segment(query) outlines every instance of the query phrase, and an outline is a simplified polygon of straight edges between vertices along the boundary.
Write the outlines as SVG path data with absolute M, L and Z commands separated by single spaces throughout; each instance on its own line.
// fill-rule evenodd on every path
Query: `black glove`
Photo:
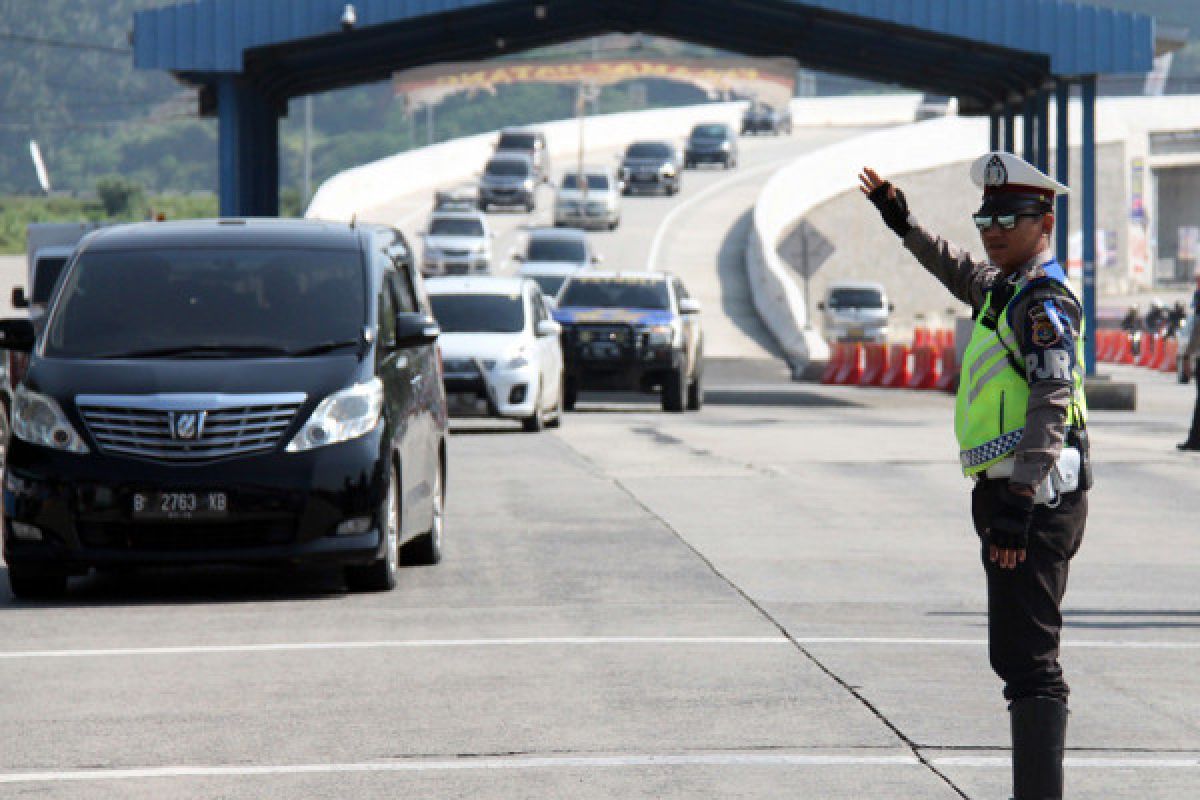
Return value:
M 1027 548 L 1032 522 L 1034 506 L 1034 497 L 1018 494 L 1005 487 L 999 492 L 1001 504 L 991 522 L 988 538 L 990 544 L 1000 549 L 1023 550 Z
M 889 197 L 889 189 L 893 188 L 891 182 L 885 182 L 869 193 L 868 198 L 879 211 L 886 225 L 902 238 L 912 229 L 912 225 L 908 222 L 909 212 L 904 194 L 901 190 L 895 188 L 895 198 Z

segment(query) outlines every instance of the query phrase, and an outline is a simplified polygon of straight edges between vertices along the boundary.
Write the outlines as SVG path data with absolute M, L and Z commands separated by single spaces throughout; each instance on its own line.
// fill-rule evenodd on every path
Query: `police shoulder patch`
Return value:
M 1030 322 L 1030 340 L 1033 345 L 1040 348 L 1048 348 L 1058 343 L 1062 339 L 1061 324 L 1057 320 L 1051 317 L 1052 311 L 1041 304 L 1032 307 L 1029 312 Z

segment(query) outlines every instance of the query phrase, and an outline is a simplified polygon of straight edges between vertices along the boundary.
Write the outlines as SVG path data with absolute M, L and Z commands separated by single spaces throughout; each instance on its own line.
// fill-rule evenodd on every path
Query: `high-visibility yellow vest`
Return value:
M 960 450 L 960 459 L 965 476 L 974 475 L 1012 456 L 1024 433 L 1027 407 L 1030 392 L 1023 359 L 1009 320 L 1009 310 L 1014 300 L 1030 285 L 1022 281 L 1000 311 L 992 314 L 992 305 L 998 298 L 996 289 L 1000 282 L 988 293 L 981 311 L 977 316 L 972 336 L 964 354 L 956 403 L 955 430 Z M 1076 339 L 1076 360 L 1072 377 L 1073 395 L 1067 418 L 1068 427 L 1086 425 L 1086 401 L 1084 393 L 1084 333 L 1082 329 Z M 1074 299 L 1060 267 L 1052 262 L 1045 267 L 1057 291 Z M 1046 279 L 1037 279 L 1037 286 L 1046 285 Z

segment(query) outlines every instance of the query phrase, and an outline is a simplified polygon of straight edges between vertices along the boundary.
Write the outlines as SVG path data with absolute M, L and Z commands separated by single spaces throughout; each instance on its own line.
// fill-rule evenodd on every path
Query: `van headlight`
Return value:
M 379 378 L 375 377 L 368 381 L 339 391 L 323 399 L 299 432 L 286 447 L 286 452 L 301 452 L 350 440 L 367 434 L 377 426 L 381 417 L 383 404 L 383 386 Z
M 12 433 L 21 440 L 37 445 L 78 454 L 87 454 L 89 450 L 75 430 L 57 402 L 51 397 L 32 391 L 21 385 L 16 390 L 13 398 L 12 419 Z

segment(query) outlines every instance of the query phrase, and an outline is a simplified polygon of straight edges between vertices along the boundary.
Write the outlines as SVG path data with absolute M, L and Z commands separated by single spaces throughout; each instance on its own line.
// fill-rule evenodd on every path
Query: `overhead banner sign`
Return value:
M 436 105 L 454 94 L 485 92 L 492 94 L 501 86 L 532 83 L 581 84 L 603 87 L 630 81 L 657 79 L 688 83 L 700 88 L 712 99 L 748 99 L 760 101 L 776 107 L 785 105 L 794 96 L 797 64 L 790 59 L 747 59 L 737 58 L 703 59 L 638 58 L 588 61 L 532 61 L 522 60 L 441 64 L 396 73 L 393 80 L 395 95 L 404 97 L 408 111 Z

